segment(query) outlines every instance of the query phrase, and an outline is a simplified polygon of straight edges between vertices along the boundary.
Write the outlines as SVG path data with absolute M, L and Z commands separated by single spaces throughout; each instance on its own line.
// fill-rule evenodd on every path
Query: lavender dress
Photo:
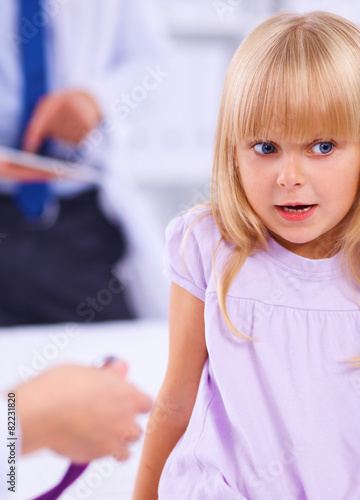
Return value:
M 255 342 L 244 341 L 227 330 L 219 309 L 212 273 L 212 255 L 220 235 L 212 216 L 207 216 L 195 225 L 187 244 L 183 263 L 181 244 L 184 233 L 198 212 L 191 212 L 172 220 L 167 231 L 167 249 L 165 255 L 165 272 L 170 279 L 205 302 L 206 341 L 209 357 L 204 366 L 196 402 L 188 428 L 167 460 L 159 485 L 159 500 L 360 500 L 360 370 L 347 367 L 342 359 L 360 354 L 360 335 L 359 288 L 350 286 L 341 268 L 339 256 L 327 259 L 313 260 L 301 257 L 287 250 L 270 238 L 268 250 L 249 257 L 230 289 L 227 305 L 230 317 L 242 333 L 259 339 Z M 216 273 L 231 249 L 231 245 L 223 243 L 216 267 Z

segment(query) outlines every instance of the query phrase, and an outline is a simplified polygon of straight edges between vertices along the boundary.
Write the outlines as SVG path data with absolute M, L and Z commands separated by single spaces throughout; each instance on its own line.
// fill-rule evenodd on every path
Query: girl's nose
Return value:
M 292 155 L 286 156 L 285 157 L 278 176 L 277 182 L 280 187 L 285 187 L 290 190 L 297 186 L 303 185 L 305 180 L 304 175 L 303 169 L 301 165 L 301 160 Z

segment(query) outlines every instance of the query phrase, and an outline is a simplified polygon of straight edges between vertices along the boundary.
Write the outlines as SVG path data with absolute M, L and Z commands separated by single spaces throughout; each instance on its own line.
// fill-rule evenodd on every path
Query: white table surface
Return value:
M 114 322 L 83 325 L 69 324 L 0 329 L 0 388 L 1 392 L 33 375 L 58 364 L 73 362 L 81 364 L 92 364 L 97 358 L 111 354 L 127 361 L 129 368 L 129 379 L 144 391 L 154 398 L 158 392 L 165 373 L 168 350 L 168 327 L 166 321 L 149 321 L 139 320 L 128 322 Z M 60 498 L 64 500 L 130 500 L 141 451 L 142 439 L 133 445 L 131 458 L 125 462 L 120 463 L 108 457 L 92 463 L 74 485 L 67 489 Z M 42 451 L 19 459 L 17 463 L 17 480 L 16 493 L 10 496 L 15 500 L 30 500 L 57 483 L 68 466 L 68 461 L 49 451 Z M 147 417 L 141 417 L 139 421 L 144 429 Z

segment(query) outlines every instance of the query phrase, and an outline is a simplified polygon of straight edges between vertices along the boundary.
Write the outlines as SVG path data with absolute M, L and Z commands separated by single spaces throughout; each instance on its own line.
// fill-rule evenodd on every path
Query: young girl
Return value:
M 264 22 L 243 41 L 230 64 L 225 83 L 218 125 L 213 174 L 213 197 L 211 207 L 199 207 L 173 220 L 168 229 L 166 268 L 172 284 L 170 315 L 170 349 L 168 370 L 149 421 L 134 497 L 138 500 L 294 500 L 360 500 L 360 312 L 360 272 L 359 267 L 360 229 L 359 181 L 360 162 L 360 30 L 351 22 L 332 14 L 317 12 L 304 15 L 279 14 Z

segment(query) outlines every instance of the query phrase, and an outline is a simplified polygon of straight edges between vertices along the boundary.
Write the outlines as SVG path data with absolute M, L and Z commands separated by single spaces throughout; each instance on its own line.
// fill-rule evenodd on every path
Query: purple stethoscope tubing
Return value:
M 64 491 L 67 488 L 77 480 L 78 478 L 85 470 L 88 467 L 89 463 L 81 464 L 71 463 L 64 475 L 60 483 L 50 490 L 36 497 L 34 500 L 57 500 Z M 106 366 L 116 360 L 117 358 L 113 356 L 108 356 L 103 358 L 100 363 L 96 363 L 95 366 L 101 368 Z

